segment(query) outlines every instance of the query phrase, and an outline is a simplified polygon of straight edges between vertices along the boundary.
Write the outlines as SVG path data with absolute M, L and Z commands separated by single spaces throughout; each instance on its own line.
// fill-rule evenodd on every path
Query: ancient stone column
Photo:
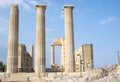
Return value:
M 30 67 L 34 69 L 34 45 L 30 45 L 30 55 L 32 59 L 32 65 L 31 66 L 33 67 Z
M 18 36 L 19 32 L 19 13 L 18 4 L 11 4 L 10 13 L 10 25 L 9 32 L 8 45 L 8 49 L 7 64 L 7 73 L 16 73 L 18 69 L 18 41 L 19 37 L 18 39 L 19 34 Z
M 55 58 L 54 49 L 54 45 L 51 45 L 51 66 L 55 64 Z
M 74 37 L 73 22 L 73 11 L 72 13 L 74 6 L 72 5 L 65 5 L 64 8 L 65 24 L 65 54 L 66 58 L 65 63 L 65 72 L 74 72 L 75 68 L 75 62 L 74 47 Z
M 46 5 L 44 4 L 37 4 L 36 7 L 37 12 L 36 21 L 36 65 L 35 72 L 38 73 L 44 73 L 46 70 L 46 56 L 45 53 L 46 55 L 45 50 L 46 52 L 45 47 L 45 13 Z
M 65 66 L 65 41 L 64 43 L 65 38 L 63 36 L 61 39 L 61 58 L 60 56 L 61 60 L 61 68 L 64 68 Z

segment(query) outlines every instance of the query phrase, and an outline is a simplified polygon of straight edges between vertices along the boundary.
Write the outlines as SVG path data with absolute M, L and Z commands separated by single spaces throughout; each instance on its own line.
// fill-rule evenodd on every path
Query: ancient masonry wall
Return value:
M 89 71 L 94 68 L 94 64 L 93 60 L 94 62 L 93 53 L 93 45 L 91 44 L 85 44 L 80 47 L 76 49 L 75 50 L 75 68 L 76 66 L 75 71 L 83 71 L 81 72 Z M 52 60 L 51 65 L 52 67 L 56 67 L 57 65 L 58 68 L 62 68 L 64 71 L 65 67 L 66 56 L 65 53 L 65 43 L 64 39 L 66 38 L 63 37 L 61 38 L 57 38 L 53 40 L 51 47 L 52 47 L 51 50 L 51 62 Z M 54 50 L 55 46 L 59 46 L 58 45 L 61 47 L 60 60 L 61 58 L 60 62 L 62 62 L 58 65 L 55 64 L 55 53 L 54 55 L 55 49 Z M 53 47 L 54 45 L 54 49 Z M 53 62 L 54 60 L 54 64 Z
M 33 58 L 26 50 L 26 46 L 23 44 L 19 44 L 18 49 L 18 72 L 33 72 L 34 71 L 33 68 Z
M 80 71 L 80 70 L 84 72 L 85 71 L 89 71 L 94 68 L 94 64 L 93 51 L 93 45 L 91 44 L 85 44 L 83 45 L 79 48 L 75 50 L 75 54 L 76 66 L 76 71 Z

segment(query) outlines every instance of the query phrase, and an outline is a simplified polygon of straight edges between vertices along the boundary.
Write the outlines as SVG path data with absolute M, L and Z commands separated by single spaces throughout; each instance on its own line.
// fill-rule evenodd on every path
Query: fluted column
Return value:
M 51 66 L 55 64 L 55 58 L 54 49 L 54 45 L 51 45 Z
M 64 8 L 65 22 L 65 54 L 66 58 L 65 63 L 65 72 L 74 72 L 75 68 L 75 62 L 74 47 L 74 37 L 73 22 L 73 11 L 72 13 L 74 6 L 72 5 L 65 5 Z
M 44 4 L 37 4 L 36 7 L 37 12 L 36 16 L 37 14 L 36 19 L 36 67 L 35 72 L 38 73 L 44 73 L 46 70 L 45 71 L 46 67 L 46 55 L 45 50 L 46 52 L 45 47 L 45 13 L 46 5 Z
M 61 40 L 62 45 L 61 46 L 61 66 L 64 70 L 65 66 L 65 37 L 62 37 Z
M 34 45 L 30 45 L 30 55 L 32 59 L 32 65 L 31 65 L 34 70 Z
M 7 64 L 7 73 L 16 73 L 18 69 L 18 41 L 19 37 L 18 39 L 19 34 L 18 36 L 19 32 L 19 12 L 18 5 L 16 4 L 11 4 L 10 9 L 10 25 L 9 32 L 8 45 L 8 49 Z

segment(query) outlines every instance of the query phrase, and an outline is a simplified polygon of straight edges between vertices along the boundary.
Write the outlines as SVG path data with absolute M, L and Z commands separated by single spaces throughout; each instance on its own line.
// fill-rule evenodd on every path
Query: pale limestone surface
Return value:
M 120 65 L 118 64 L 116 68 L 116 72 L 119 73 L 120 73 Z
M 18 41 L 19 37 L 19 12 L 18 5 L 16 4 L 11 4 L 10 9 L 10 25 L 9 32 L 8 45 L 8 49 L 7 64 L 7 73 L 17 73 L 18 65 L 18 43 L 19 39 Z
M 45 72 L 46 64 L 45 60 L 46 62 L 46 56 L 45 41 L 45 13 L 46 5 L 42 4 L 37 4 L 36 7 L 36 12 L 37 10 L 36 15 L 36 62 L 35 73 L 41 73 Z
M 64 20 L 65 24 L 65 54 L 66 58 L 65 63 L 65 72 L 67 73 L 76 71 L 75 70 L 75 62 L 74 47 L 74 35 L 73 20 L 73 10 L 74 6 L 72 5 L 64 5 L 64 12 L 65 22 Z
M 61 60 L 60 63 L 61 61 L 60 65 L 61 63 L 61 68 L 64 69 L 65 69 L 65 56 L 66 58 L 65 53 L 65 37 L 62 37 L 61 40 L 61 57 L 60 55 Z

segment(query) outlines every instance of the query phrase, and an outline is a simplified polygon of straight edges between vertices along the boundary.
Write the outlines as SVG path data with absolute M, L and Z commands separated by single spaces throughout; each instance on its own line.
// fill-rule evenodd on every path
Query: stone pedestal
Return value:
M 36 7 L 37 12 L 36 16 L 37 14 L 36 19 L 36 64 L 35 73 L 44 73 L 46 70 L 45 71 L 46 67 L 46 61 L 45 63 L 46 59 L 46 57 L 45 53 L 46 55 L 45 50 L 46 52 L 45 47 L 45 13 L 46 5 L 42 4 L 37 4 Z
M 18 36 L 19 32 L 19 12 L 18 5 L 16 4 L 11 4 L 10 13 L 10 25 L 9 32 L 8 45 L 8 49 L 7 64 L 7 73 L 16 73 L 18 69 L 18 41 L 19 37 L 18 39 L 19 34 Z
M 74 72 L 75 68 L 75 62 L 74 47 L 74 37 L 73 22 L 73 11 L 72 13 L 74 6 L 72 5 L 65 5 L 64 8 L 65 22 L 65 54 L 66 58 L 65 63 L 65 72 L 69 72 L 67 73 L 72 72 Z

